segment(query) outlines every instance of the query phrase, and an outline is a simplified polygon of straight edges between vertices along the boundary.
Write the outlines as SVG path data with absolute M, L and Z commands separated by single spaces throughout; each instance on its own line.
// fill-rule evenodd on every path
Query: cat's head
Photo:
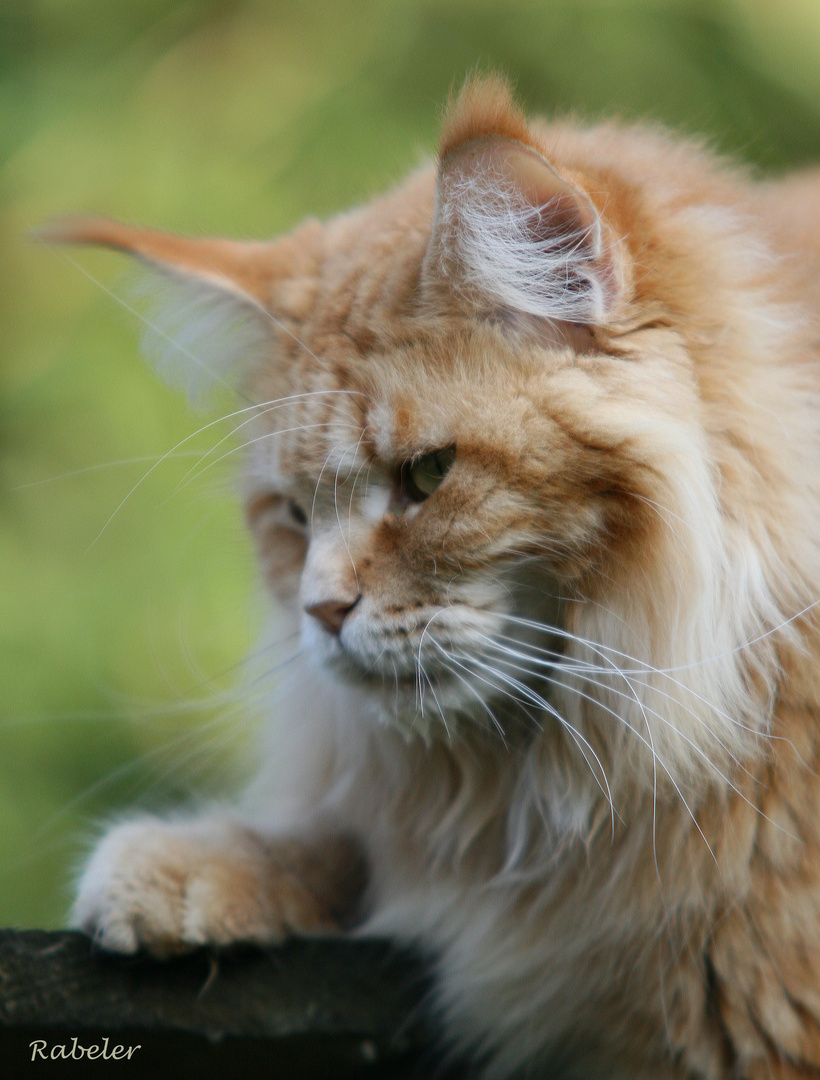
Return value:
M 500 79 L 470 82 L 447 113 L 438 161 L 370 205 L 322 224 L 312 221 L 269 243 L 188 240 L 100 221 L 68 223 L 62 236 L 124 248 L 162 270 L 165 293 L 194 301 L 175 309 L 186 336 L 164 350 L 188 374 L 201 368 L 242 388 L 235 423 L 248 438 L 247 511 L 269 584 L 299 616 L 304 643 L 324 669 L 362 690 L 381 720 L 457 740 L 459 725 L 482 725 L 513 741 L 547 728 L 572 741 L 591 773 L 643 760 L 647 777 L 690 777 L 727 764 L 760 726 L 773 685 L 774 659 L 769 643 L 747 644 L 779 616 L 769 585 L 776 554 L 762 550 L 765 510 L 748 502 L 755 484 L 764 503 L 768 430 L 755 410 L 765 397 L 749 372 L 776 335 L 771 315 L 780 301 L 765 291 L 766 255 L 747 242 L 733 205 L 734 183 L 691 146 L 642 129 L 527 125 Z M 743 437 L 759 456 L 735 452 Z

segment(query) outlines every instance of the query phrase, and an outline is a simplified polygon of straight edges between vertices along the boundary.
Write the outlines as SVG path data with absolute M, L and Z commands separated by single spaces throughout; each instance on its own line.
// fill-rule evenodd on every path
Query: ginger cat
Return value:
M 190 240 L 93 219 L 58 226 L 59 240 L 105 244 L 134 254 L 160 272 L 168 300 L 193 297 L 182 364 L 194 376 L 220 329 L 216 376 L 242 388 L 235 423 L 247 437 L 244 495 L 265 578 L 277 600 L 272 636 L 300 635 L 301 649 L 270 696 L 270 742 L 258 781 L 241 807 L 167 820 L 144 816 L 113 826 L 93 853 L 80 881 L 73 919 L 107 949 L 165 954 L 205 943 L 276 942 L 291 934 L 352 931 L 419 943 L 435 957 L 438 1005 L 447 1038 L 472 1052 L 490 1077 L 539 1074 L 602 1077 L 788 1078 L 820 1074 L 820 422 L 820 176 L 759 183 L 693 144 L 653 128 L 526 121 L 499 77 L 471 80 L 447 112 L 437 161 L 368 206 L 266 243 Z

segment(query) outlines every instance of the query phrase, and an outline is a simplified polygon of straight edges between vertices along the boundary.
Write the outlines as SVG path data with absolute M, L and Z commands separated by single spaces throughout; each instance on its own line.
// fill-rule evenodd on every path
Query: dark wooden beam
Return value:
M 0 930 L 0 1070 L 6 1076 L 23 1076 L 43 1064 L 42 1053 L 54 1060 L 78 1060 L 82 1049 L 99 1047 L 99 1058 L 109 1062 L 116 1046 L 140 1046 L 120 1063 L 130 1076 L 181 1077 L 185 1074 L 220 1077 L 310 1078 L 444 1076 L 428 1013 L 430 980 L 419 958 L 386 942 L 335 939 L 294 941 L 275 949 L 202 950 L 161 963 L 144 957 L 116 957 L 102 952 L 80 933 Z M 447 1076 L 467 1075 L 455 1067 Z

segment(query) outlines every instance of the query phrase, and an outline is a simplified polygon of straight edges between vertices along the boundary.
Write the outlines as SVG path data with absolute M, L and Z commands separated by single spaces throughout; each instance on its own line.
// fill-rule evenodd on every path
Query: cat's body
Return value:
M 446 1034 L 478 1053 L 492 1076 L 550 1064 L 584 1076 L 789 1077 L 820 1070 L 820 647 L 815 605 L 820 599 L 820 180 L 810 175 L 759 185 L 688 144 L 643 128 L 526 125 L 498 81 L 473 82 L 449 113 L 439 163 L 365 209 L 264 245 L 188 242 L 96 221 L 66 226 L 62 236 L 128 248 L 255 321 L 253 354 L 241 385 L 259 407 L 236 414 L 248 437 L 247 506 L 266 577 L 281 599 L 276 635 L 304 645 L 272 699 L 268 758 L 243 810 L 168 821 L 146 818 L 113 827 L 87 864 L 75 909 L 77 921 L 111 949 L 163 951 L 351 927 L 419 943 L 433 955 Z

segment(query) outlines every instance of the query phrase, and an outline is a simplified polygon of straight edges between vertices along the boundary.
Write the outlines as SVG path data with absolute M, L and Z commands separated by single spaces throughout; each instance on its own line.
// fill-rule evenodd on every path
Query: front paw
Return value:
M 72 916 L 73 924 L 91 935 L 103 948 L 128 954 L 143 948 L 160 957 L 206 944 L 225 945 L 240 941 L 264 944 L 280 942 L 289 932 L 311 932 L 334 929 L 315 897 L 301 880 L 288 857 L 295 842 L 266 842 L 242 826 L 224 821 L 166 822 L 153 818 L 142 818 L 113 827 L 97 846 L 81 878 Z

